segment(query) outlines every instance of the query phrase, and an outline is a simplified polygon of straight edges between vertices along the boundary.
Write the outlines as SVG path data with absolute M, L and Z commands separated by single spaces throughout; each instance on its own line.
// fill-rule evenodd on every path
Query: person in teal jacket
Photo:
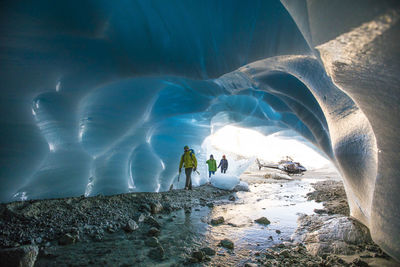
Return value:
M 205 162 L 208 164 L 209 176 L 210 178 L 211 176 L 211 174 L 215 174 L 215 172 L 217 169 L 216 161 L 213 156 L 214 155 L 210 155 L 210 159 Z

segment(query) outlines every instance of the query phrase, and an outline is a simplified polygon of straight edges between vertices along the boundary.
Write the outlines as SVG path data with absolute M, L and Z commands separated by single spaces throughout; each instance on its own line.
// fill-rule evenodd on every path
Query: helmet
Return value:
M 190 148 L 186 145 L 185 147 L 184 145 L 184 148 L 185 150 Z
M 212 155 L 211 153 L 210 158 L 214 156 Z

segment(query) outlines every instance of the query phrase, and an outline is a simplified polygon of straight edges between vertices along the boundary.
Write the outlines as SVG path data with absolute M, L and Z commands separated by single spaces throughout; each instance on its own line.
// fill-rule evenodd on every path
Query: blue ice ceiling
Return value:
M 134 191 L 166 191 L 177 175 L 178 162 L 183 146 L 188 144 L 195 149 L 201 162 L 206 156 L 200 147 L 205 138 L 220 127 L 231 124 L 256 129 L 267 135 L 278 131 L 290 129 L 309 140 L 337 166 L 343 176 L 352 214 L 370 228 L 373 237 L 387 252 L 396 257 L 400 255 L 400 242 L 392 237 L 400 235 L 399 174 L 399 79 L 399 7 L 396 1 L 300 1 L 102 1 L 1 1 L 0 6 L 0 165 L 0 198 L 2 202 L 24 199 L 124 193 Z M 207 182 L 204 176 L 197 183 Z

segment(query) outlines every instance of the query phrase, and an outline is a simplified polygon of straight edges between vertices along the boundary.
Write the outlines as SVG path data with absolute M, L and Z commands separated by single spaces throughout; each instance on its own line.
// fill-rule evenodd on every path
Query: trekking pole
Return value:
M 180 180 L 180 175 L 181 173 L 179 171 L 178 178 L 178 183 Z

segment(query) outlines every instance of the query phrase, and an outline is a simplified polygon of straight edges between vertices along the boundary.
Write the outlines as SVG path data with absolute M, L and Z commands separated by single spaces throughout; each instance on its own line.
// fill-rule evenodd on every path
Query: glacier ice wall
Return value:
M 176 178 L 179 158 L 183 146 L 188 144 L 195 149 L 199 162 L 205 161 L 206 155 L 201 146 L 204 139 L 219 128 L 231 124 L 256 129 L 266 135 L 289 129 L 306 138 L 325 154 L 339 169 L 344 179 L 352 215 L 370 228 L 373 239 L 394 258 L 400 259 L 400 223 L 399 136 L 400 43 L 399 4 L 394 1 L 292 1 L 160 1 L 53 1 L 1 1 L 0 6 L 0 137 L 0 201 L 119 193 L 135 191 L 166 191 Z M 201 184 L 207 181 L 206 177 L 196 175 L 194 183 Z

